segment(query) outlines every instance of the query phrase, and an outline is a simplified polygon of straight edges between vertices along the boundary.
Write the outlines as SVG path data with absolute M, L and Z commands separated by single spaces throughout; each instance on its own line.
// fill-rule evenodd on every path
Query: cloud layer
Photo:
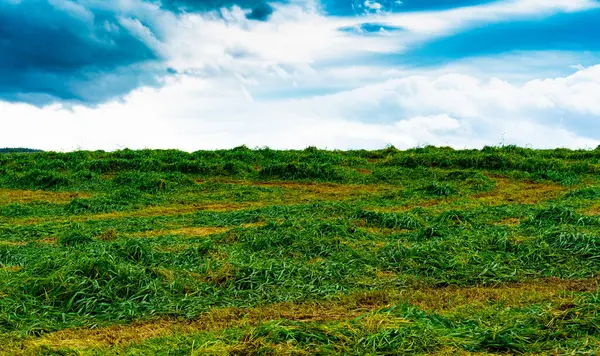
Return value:
M 310 145 L 332 148 L 373 148 L 391 144 L 401 147 L 429 144 L 473 147 L 504 142 L 540 147 L 594 147 L 599 143 L 600 95 L 599 42 L 595 35 L 600 20 L 600 2 L 593 0 L 481 0 L 327 1 L 297 0 L 266 2 L 251 0 L 215 2 L 184 0 L 7 0 L 0 3 L 0 146 L 29 146 L 46 149 L 142 147 L 223 148 L 240 145 L 302 148 Z
M 326 148 L 376 148 L 390 144 L 404 148 L 427 144 L 475 147 L 502 142 L 537 147 L 596 147 L 600 140 L 589 135 L 600 130 L 600 121 L 588 118 L 600 118 L 600 103 L 594 94 L 600 92 L 600 65 L 580 70 L 570 76 L 531 81 L 519 86 L 497 79 L 483 80 L 465 75 L 449 74 L 441 76 L 414 75 L 335 94 L 307 98 L 255 102 L 241 86 L 237 88 L 221 81 L 183 76 L 173 80 L 160 90 L 146 89 L 137 90 L 124 101 L 105 104 L 97 108 L 77 106 L 68 110 L 58 106 L 39 108 L 24 104 L 0 103 L 0 116 L 14 118 L 0 122 L 0 141 L 13 145 L 26 145 L 49 149 L 69 150 L 84 147 L 92 149 L 115 149 L 121 147 L 176 147 L 188 150 L 224 148 L 242 145 L 279 148 L 303 148 L 310 145 Z M 571 130 L 579 125 L 584 125 L 585 130 Z
M 45 103 L 56 100 L 72 100 L 87 103 L 97 103 L 126 93 L 137 87 L 154 83 L 152 66 L 145 65 L 161 58 L 158 49 L 151 44 L 155 34 L 140 21 L 147 20 L 149 26 L 154 20 L 151 15 L 152 7 L 144 4 L 130 6 L 114 1 L 97 1 L 75 2 L 64 0 L 22 0 L 0 2 L 0 97 L 6 100 Z

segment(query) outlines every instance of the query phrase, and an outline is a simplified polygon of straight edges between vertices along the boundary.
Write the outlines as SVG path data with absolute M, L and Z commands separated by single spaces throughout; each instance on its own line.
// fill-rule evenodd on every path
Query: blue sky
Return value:
M 297 148 L 312 146 L 331 149 L 380 148 L 390 144 L 403 148 L 427 144 L 448 145 L 459 148 L 507 143 L 535 147 L 595 147 L 600 144 L 600 0 L 287 0 L 281 1 L 237 0 L 0 0 L 0 146 L 25 146 L 52 150 L 140 148 L 178 148 L 186 150 L 228 148 L 244 144 L 250 147 Z

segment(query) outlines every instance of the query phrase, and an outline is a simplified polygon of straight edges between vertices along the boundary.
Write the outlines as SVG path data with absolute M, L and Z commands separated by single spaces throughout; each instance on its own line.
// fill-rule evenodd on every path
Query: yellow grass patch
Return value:
M 7 241 L 0 241 L 0 246 L 22 246 L 27 245 L 27 242 L 23 242 Z
M 363 230 L 376 235 L 383 235 L 400 234 L 409 232 L 412 231 L 407 229 L 391 228 L 369 227 L 365 227 L 367 228 L 360 228 L 358 229 Z
M 398 276 L 395 272 L 387 271 L 377 271 L 375 274 L 377 279 L 380 280 L 392 280 L 397 278 Z
M 51 347 L 56 349 L 65 347 L 81 349 L 104 348 L 125 345 L 131 343 L 137 343 L 150 338 L 167 336 L 176 333 L 188 333 L 253 325 L 270 320 L 285 319 L 301 321 L 314 321 L 343 320 L 349 317 L 355 317 L 359 315 L 360 311 L 349 314 L 348 309 L 343 306 L 330 305 L 326 308 L 314 304 L 298 305 L 290 303 L 283 303 L 270 306 L 246 309 L 232 308 L 216 309 L 191 322 L 172 320 L 167 319 L 112 326 L 95 329 L 68 329 L 52 333 L 37 339 L 31 339 L 24 344 L 25 348 L 32 351 L 41 346 Z
M 254 187 L 281 188 L 286 190 L 286 194 L 277 197 L 287 202 L 308 201 L 317 199 L 324 200 L 342 200 L 349 197 L 357 197 L 366 194 L 370 194 L 390 188 L 391 186 L 382 185 L 348 184 L 328 183 L 306 182 L 265 181 L 222 180 L 210 180 L 225 184 L 240 185 Z M 207 181 L 199 180 L 198 183 L 202 183 Z M 399 189 L 395 186 L 394 189 Z
M 569 300 L 570 296 L 564 294 L 563 291 L 586 292 L 595 292 L 598 288 L 598 280 L 567 280 L 551 277 L 523 283 L 516 283 L 495 287 L 471 287 L 465 288 L 451 287 L 435 289 L 428 289 L 407 293 L 408 302 L 423 309 L 439 312 L 447 311 L 470 304 L 477 304 L 502 301 L 511 306 L 526 305 L 551 299 Z
M 176 271 L 170 269 L 164 268 L 157 268 L 153 270 L 155 272 L 170 282 L 174 281 Z
M 381 331 L 385 329 L 392 329 L 410 325 L 412 322 L 406 319 L 396 317 L 389 314 L 383 313 L 381 314 L 374 314 L 368 315 L 360 320 L 361 323 L 369 333 L 373 334 Z
M 183 228 L 171 230 L 151 230 L 135 233 L 131 236 L 146 238 L 169 235 L 182 235 L 195 237 L 206 236 L 227 231 L 231 228 L 225 227 L 190 227 L 186 228 Z
M 237 228 L 232 226 L 222 227 L 216 227 L 205 226 L 201 227 L 187 227 L 175 229 L 167 230 L 151 230 L 135 233 L 131 236 L 146 238 L 169 235 L 181 235 L 185 236 L 194 237 L 208 236 L 214 234 L 225 232 Z M 266 224 L 261 222 L 262 223 L 255 223 L 243 224 L 238 227 L 245 228 L 264 226 Z
M 465 207 L 482 206 L 496 206 L 506 204 L 535 204 L 554 199 L 568 189 L 556 183 L 537 183 L 529 181 L 517 180 L 513 180 L 503 177 L 494 177 L 496 184 L 493 190 L 486 192 L 478 193 L 464 197 L 454 196 L 435 199 L 417 200 L 399 206 L 382 208 L 373 206 L 372 210 L 383 212 L 405 212 L 420 207 L 435 211 L 443 211 L 449 209 L 459 209 Z M 600 204 L 598 207 L 598 214 L 600 214 Z
M 77 222 L 101 220 L 121 219 L 125 218 L 142 217 L 167 216 L 192 214 L 199 211 L 209 211 L 220 212 L 233 211 L 259 207 L 267 204 L 260 202 L 252 203 L 225 203 L 219 204 L 215 203 L 205 204 L 196 204 L 169 206 L 153 206 L 137 210 L 96 214 L 72 216 L 68 218 L 38 218 L 12 219 L 8 221 L 11 225 L 31 225 L 49 222 Z
M 38 240 L 34 241 L 38 243 L 53 245 L 58 243 L 58 238 L 56 237 L 48 237 Z
M 0 271 L 9 272 L 17 272 L 23 269 L 23 267 L 19 266 L 0 266 Z
M 596 291 L 598 280 L 563 280 L 556 278 L 546 278 L 522 283 L 515 283 L 496 287 L 442 288 L 426 288 L 401 291 L 396 290 L 363 292 L 341 297 L 339 301 L 295 303 L 281 303 L 251 308 L 215 308 L 193 321 L 186 321 L 167 319 L 139 322 L 125 325 L 116 325 L 94 329 L 83 328 L 77 329 L 67 329 L 24 341 L 23 350 L 34 351 L 41 346 L 53 348 L 70 347 L 82 350 L 107 348 L 141 342 L 150 338 L 163 337 L 175 334 L 222 330 L 228 328 L 254 326 L 268 321 L 283 319 L 298 321 L 322 322 L 327 321 L 348 321 L 366 313 L 392 305 L 402 299 L 425 310 L 440 312 L 447 312 L 460 307 L 474 304 L 503 302 L 506 307 L 518 306 L 541 301 L 550 301 L 567 305 L 573 299 L 565 291 Z M 375 330 L 405 323 L 402 319 L 389 319 L 385 316 L 367 315 L 364 322 L 366 326 Z M 162 271 L 168 276 L 170 272 Z
M 501 220 L 493 222 L 492 224 L 495 225 L 512 226 L 516 226 L 520 225 L 520 219 L 518 218 L 506 218 Z
M 535 238 L 534 236 L 530 236 L 522 235 L 516 234 L 518 235 L 513 235 L 509 237 L 509 238 L 511 242 L 520 244 L 533 239 Z
M 22 190 L 0 189 L 0 205 L 14 203 L 27 203 L 35 201 L 40 201 L 56 203 L 66 203 L 75 198 L 87 198 L 91 197 L 91 194 L 78 192 L 56 192 L 37 190 Z
M 492 191 L 480 193 L 470 196 L 470 199 L 474 199 L 486 205 L 517 204 L 535 204 L 553 199 L 566 190 L 566 188 L 556 183 L 537 183 L 529 181 L 517 180 L 513 180 L 502 177 L 495 177 L 496 185 Z
M 590 216 L 596 216 L 600 215 L 600 203 L 596 203 L 586 208 L 582 209 L 582 213 L 585 215 Z
M 133 211 L 119 212 L 74 217 L 75 219 L 86 220 L 103 220 L 116 218 L 137 217 L 147 217 L 169 215 L 175 215 L 186 214 L 201 211 L 232 211 L 239 210 L 255 206 L 260 204 L 252 204 L 246 203 L 242 204 L 230 203 L 224 203 L 220 204 L 213 203 L 209 204 L 196 204 L 188 205 L 166 206 L 155 206 Z
M 306 262 L 309 265 L 315 265 L 320 264 L 326 261 L 321 257 L 315 257 L 310 259 Z

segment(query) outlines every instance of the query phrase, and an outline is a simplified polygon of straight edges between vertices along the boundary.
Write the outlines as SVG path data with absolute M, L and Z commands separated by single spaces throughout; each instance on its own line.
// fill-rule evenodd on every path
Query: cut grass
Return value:
M 201 211 L 223 212 L 241 210 L 264 206 L 264 204 L 258 203 L 254 204 L 250 203 L 225 203 L 223 204 L 201 204 L 168 206 L 152 206 L 137 210 L 129 211 L 83 215 L 79 215 L 67 218 L 61 217 L 39 218 L 15 219 L 7 220 L 12 225 L 34 225 L 47 223 L 80 222 L 104 220 L 117 220 L 126 218 L 141 217 L 175 216 L 195 213 Z
M 153 230 L 143 231 L 132 234 L 135 237 L 148 238 L 161 236 L 174 235 L 179 235 L 193 237 L 209 236 L 210 235 L 221 233 L 228 231 L 237 227 L 183 227 L 178 229 L 166 230 Z M 257 227 L 264 226 L 266 223 L 249 223 L 247 224 L 242 224 L 238 227 L 242 228 Z
M 596 200 L 600 196 L 599 151 L 536 151 L 511 146 L 464 151 L 427 147 L 402 152 L 392 147 L 377 151 L 322 151 L 312 148 L 301 151 L 251 150 L 245 147 L 222 151 L 140 151 L 49 153 L 0 155 L 0 354 L 186 354 L 366 354 L 592 354 L 600 348 L 598 288 L 600 222 Z
M 554 199 L 569 189 L 556 183 L 537 183 L 525 180 L 525 181 L 512 180 L 504 177 L 494 177 L 497 186 L 490 192 L 478 193 L 469 198 L 475 202 L 488 205 L 515 204 L 537 204 L 541 202 Z
M 0 271 L 9 272 L 17 272 L 23 269 L 22 268 L 21 266 L 0 266 Z
M 204 332 L 218 333 L 227 329 L 255 327 L 279 320 L 307 323 L 338 322 L 342 324 L 358 320 L 368 333 L 410 325 L 413 321 L 378 312 L 394 306 L 399 302 L 413 305 L 422 310 L 441 315 L 450 315 L 455 312 L 487 308 L 494 305 L 500 305 L 504 308 L 516 308 L 538 303 L 553 303 L 558 311 L 564 306 L 573 304 L 576 297 L 573 293 L 597 292 L 598 280 L 562 280 L 555 278 L 542 279 L 493 287 L 447 288 L 430 288 L 406 290 L 390 290 L 371 292 L 361 292 L 341 297 L 338 301 L 297 303 L 282 303 L 252 308 L 231 308 L 215 309 L 194 320 L 181 320 L 163 319 L 91 329 L 71 329 L 63 330 L 36 338 L 29 338 L 22 341 L 19 352 L 33 352 L 42 348 L 58 350 L 67 348 L 79 350 L 116 348 L 145 341 L 150 339 Z
M 92 195 L 88 193 L 78 192 L 58 192 L 38 190 L 24 190 L 4 189 L 0 188 L 0 205 L 15 203 L 47 202 L 50 203 L 66 203 L 71 201 L 76 198 L 90 198 Z

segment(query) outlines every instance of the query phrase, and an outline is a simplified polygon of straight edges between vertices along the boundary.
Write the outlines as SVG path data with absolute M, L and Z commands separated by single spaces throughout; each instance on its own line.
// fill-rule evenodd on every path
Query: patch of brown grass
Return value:
M 0 266 L 0 271 L 11 272 L 17 272 L 23 269 L 23 267 L 19 266 Z
M 596 203 L 586 208 L 582 209 L 582 213 L 585 215 L 590 216 L 596 216 L 600 215 L 600 204 Z
M 22 246 L 27 245 L 27 242 L 23 242 L 7 241 L 0 241 L 0 246 L 4 245 L 5 246 Z
M 557 197 L 567 189 L 557 183 L 536 183 L 531 181 L 515 180 L 503 177 L 494 177 L 496 184 L 495 188 L 488 192 L 480 193 L 470 196 L 470 198 L 486 205 L 517 204 L 535 204 L 553 199 Z
M 97 239 L 103 241 L 112 241 L 118 238 L 118 234 L 117 230 L 113 228 L 109 228 L 109 229 L 104 230 L 100 235 L 96 236 Z
M 237 228 L 231 226 L 223 227 L 219 227 L 203 226 L 201 227 L 186 227 L 168 230 L 150 230 L 139 232 L 132 234 L 132 236 L 146 238 L 169 235 L 180 235 L 192 237 L 197 237 L 208 236 L 214 234 L 225 232 Z M 263 226 L 266 224 L 261 222 L 262 223 L 255 223 L 243 224 L 239 227 L 246 228 Z
M 28 244 L 33 242 L 37 243 L 46 244 L 55 244 L 58 242 L 58 238 L 54 237 L 47 237 L 42 239 L 30 241 L 29 242 L 21 241 L 0 241 L 0 247 L 1 245 L 8 246 L 24 246 Z
M 395 234 L 400 234 L 409 232 L 412 231 L 407 229 L 393 228 L 389 228 L 371 227 L 367 227 L 365 228 L 358 228 L 363 230 L 372 234 L 379 235 L 383 235 L 385 236 Z
M 260 205 L 255 203 L 254 204 L 246 203 L 242 204 L 230 203 L 213 203 L 209 204 L 195 204 L 187 205 L 165 206 L 155 206 L 133 211 L 119 212 L 101 214 L 97 214 L 86 216 L 80 216 L 81 220 L 102 220 L 129 217 L 146 217 L 170 215 L 177 215 L 197 212 L 198 211 L 209 211 L 222 212 L 239 210 Z
M 519 218 L 513 218 L 515 217 L 511 218 L 505 218 L 501 220 L 493 222 L 492 225 L 512 226 L 512 227 L 520 225 L 521 222 Z
M 388 187 L 384 185 L 350 184 L 329 183 L 307 182 L 268 181 L 254 181 L 232 180 L 209 180 L 212 181 L 227 184 L 248 186 L 255 187 L 278 188 L 286 190 L 286 194 L 281 197 L 284 201 L 290 202 L 301 201 L 306 201 L 318 199 L 323 200 L 341 200 L 351 197 L 356 197 L 367 194 L 372 194 Z M 207 182 L 204 180 L 197 180 L 198 183 Z
M 563 280 L 556 278 L 546 278 L 527 282 L 510 284 L 494 287 L 478 287 L 460 288 L 456 287 L 438 288 L 424 288 L 401 291 L 394 290 L 362 292 L 340 297 L 339 301 L 295 303 L 289 302 L 251 308 L 215 308 L 193 321 L 186 321 L 171 319 L 163 319 L 140 322 L 124 325 L 116 325 L 93 329 L 84 328 L 76 329 L 67 329 L 24 341 L 23 350 L 34 350 L 41 346 L 53 348 L 70 347 L 82 350 L 94 348 L 98 349 L 140 342 L 149 338 L 169 336 L 178 333 L 189 333 L 201 331 L 215 331 L 236 327 L 254 326 L 267 321 L 283 319 L 298 321 L 322 322 L 327 321 L 348 321 L 366 313 L 392 305 L 402 298 L 425 310 L 440 312 L 448 312 L 460 307 L 474 304 L 503 302 L 504 306 L 517 306 L 529 303 L 544 301 L 553 301 L 559 303 L 568 303 L 571 298 L 565 291 L 592 292 L 598 288 L 598 280 Z M 376 316 L 366 318 L 367 325 L 375 329 L 391 323 L 402 323 L 402 320 L 389 321 Z M 171 272 L 161 271 L 168 278 Z
M 536 204 L 556 198 L 568 189 L 556 183 L 537 183 L 530 181 L 518 180 L 514 180 L 504 177 L 496 176 L 492 178 L 496 181 L 496 185 L 493 190 L 461 197 L 455 196 L 442 198 L 411 201 L 400 206 L 388 207 L 383 208 L 379 207 L 371 208 L 376 211 L 387 212 L 405 212 L 419 207 L 440 212 L 450 208 L 460 208 L 478 206 L 496 206 L 506 204 Z M 600 214 L 600 205 L 598 205 L 598 214 Z
M 321 257 L 315 257 L 310 259 L 306 262 L 309 265 L 315 265 L 320 264 L 326 261 Z
M 530 236 L 524 235 L 516 234 L 509 237 L 509 238 L 511 242 L 519 244 L 531 240 L 535 238 L 534 236 Z
M 598 290 L 598 279 L 578 280 L 567 280 L 551 277 L 527 282 L 513 283 L 496 287 L 472 287 L 464 288 L 452 287 L 433 289 L 426 289 L 414 292 L 408 292 L 407 297 L 409 302 L 423 309 L 439 312 L 444 311 L 450 311 L 456 308 L 470 304 L 475 304 L 503 302 L 507 305 L 513 306 L 526 305 L 551 299 L 570 300 L 572 297 L 562 292 L 593 292 Z
M 146 238 L 169 235 L 182 235 L 194 237 L 208 236 L 214 234 L 224 232 L 229 230 L 231 228 L 223 227 L 190 227 L 186 228 L 182 228 L 170 230 L 151 230 L 135 233 L 131 236 Z
M 58 238 L 56 237 L 48 237 L 38 240 L 37 240 L 34 242 L 45 244 L 54 245 L 58 243 Z
M 223 212 L 240 210 L 259 207 L 267 204 L 260 202 L 254 202 L 252 203 L 227 203 L 195 204 L 168 206 L 153 206 L 137 210 L 95 214 L 72 216 L 68 218 L 39 218 L 11 219 L 8 223 L 15 225 L 32 225 L 50 222 L 77 222 L 118 219 L 138 217 L 145 217 L 164 216 L 192 214 L 199 211 L 206 211 Z
M 234 308 L 227 308 L 215 309 L 190 322 L 165 319 L 141 322 L 124 325 L 116 325 L 94 329 L 68 329 L 48 334 L 37 339 L 31 339 L 23 345 L 25 349 L 34 350 L 41 346 L 45 346 L 56 349 L 60 348 L 93 349 L 107 348 L 132 343 L 138 343 L 144 340 L 155 337 L 162 337 L 178 333 L 187 333 L 212 330 L 220 330 L 233 327 L 241 327 L 249 325 L 255 325 L 265 321 L 281 319 L 304 321 L 342 320 L 350 316 L 354 317 L 359 315 L 358 311 L 350 315 L 345 307 L 336 307 L 332 305 L 324 308 L 314 304 L 299 305 L 290 303 L 283 303 L 270 306 L 246 309 Z
M 24 190 L 0 189 L 0 205 L 14 203 L 28 203 L 36 201 L 39 201 L 55 203 L 65 203 L 69 202 L 75 198 L 87 198 L 91 197 L 91 194 L 78 192 L 56 192 L 37 190 Z

